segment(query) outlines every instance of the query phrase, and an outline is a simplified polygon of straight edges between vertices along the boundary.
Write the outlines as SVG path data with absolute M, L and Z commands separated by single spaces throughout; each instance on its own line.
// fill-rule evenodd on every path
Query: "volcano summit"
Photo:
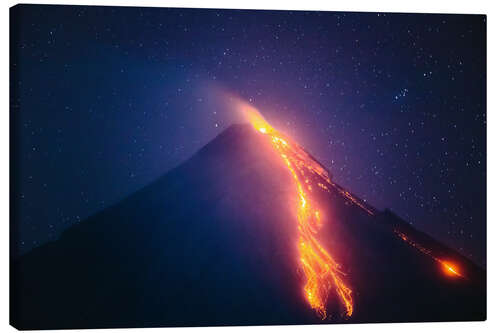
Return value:
M 176 326 L 293 324 L 472 320 L 484 320 L 486 316 L 486 272 L 461 255 L 414 228 L 388 210 L 380 212 L 336 183 L 325 168 L 300 146 L 265 123 L 253 121 L 253 125 L 232 125 L 183 164 L 124 200 L 65 231 L 58 240 L 35 249 L 11 263 L 11 324 L 20 329 L 90 328 Z

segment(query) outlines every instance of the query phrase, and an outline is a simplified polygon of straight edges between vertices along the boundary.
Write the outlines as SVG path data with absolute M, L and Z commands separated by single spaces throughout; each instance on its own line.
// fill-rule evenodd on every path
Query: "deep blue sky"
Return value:
M 58 236 L 64 229 L 133 192 L 185 160 L 235 121 L 232 112 L 221 100 L 220 90 L 227 90 L 254 105 L 277 127 L 293 137 L 331 170 L 334 180 L 380 209 L 389 208 L 414 225 L 461 251 L 479 263 L 485 265 L 486 203 L 486 22 L 485 16 L 279 11 L 254 11 L 62 6 L 18 6 L 12 10 L 11 109 L 14 121 L 16 155 L 14 161 L 19 192 L 12 200 L 18 205 L 19 215 L 15 253 L 22 252 Z

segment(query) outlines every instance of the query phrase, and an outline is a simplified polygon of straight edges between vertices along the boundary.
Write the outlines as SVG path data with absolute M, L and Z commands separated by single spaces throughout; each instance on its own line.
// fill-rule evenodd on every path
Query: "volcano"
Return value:
M 11 262 L 11 324 L 18 329 L 101 328 L 128 327 L 295 324 L 486 320 L 486 275 L 484 270 L 455 251 L 414 228 L 389 210 L 379 211 L 336 183 L 325 168 L 302 147 L 266 124 L 236 124 L 228 128 L 189 159 L 154 182 L 116 204 L 66 230 L 58 240 L 39 247 Z

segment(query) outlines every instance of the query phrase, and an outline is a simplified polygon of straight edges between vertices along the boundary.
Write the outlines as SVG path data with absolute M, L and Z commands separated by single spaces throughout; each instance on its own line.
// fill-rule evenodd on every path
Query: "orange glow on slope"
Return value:
M 442 261 L 439 262 L 442 264 L 445 274 L 446 272 L 448 275 L 457 276 L 463 277 L 458 270 L 458 268 L 453 264 L 449 262 L 440 260 Z
M 425 254 L 441 265 L 444 273 L 447 275 L 452 276 L 464 277 L 459 271 L 459 269 L 455 263 L 438 258 L 432 254 L 432 251 L 409 239 L 407 235 L 397 230 L 393 230 L 401 239 L 421 252 Z
M 304 295 L 310 305 L 322 319 L 327 319 L 327 310 L 326 305 L 329 296 L 334 289 L 344 308 L 346 316 L 351 316 L 353 312 L 353 306 L 352 291 L 343 280 L 345 274 L 340 269 L 340 264 L 336 262 L 315 236 L 322 225 L 320 209 L 314 199 L 306 194 L 304 183 L 310 183 L 305 174 L 305 169 L 310 171 L 324 179 L 327 173 L 318 163 L 314 161 L 297 145 L 284 139 L 283 135 L 270 126 L 258 112 L 249 112 L 248 119 L 259 132 L 269 136 L 272 146 L 281 157 L 290 172 L 296 185 L 298 202 L 297 209 L 299 262 L 305 277 Z M 306 188 L 311 189 L 308 185 Z

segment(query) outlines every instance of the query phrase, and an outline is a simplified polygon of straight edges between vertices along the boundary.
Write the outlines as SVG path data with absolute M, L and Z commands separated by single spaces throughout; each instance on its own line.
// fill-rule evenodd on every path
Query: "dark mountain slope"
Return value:
M 20 329 L 227 325 L 443 320 L 485 320 L 485 272 L 469 261 L 412 228 L 389 212 L 369 214 L 332 187 L 330 191 L 317 195 L 328 221 L 321 230 L 320 240 L 335 256 L 346 273 L 346 281 L 353 290 L 354 310 L 352 317 L 345 318 L 335 296 L 329 302 L 330 317 L 323 321 L 310 308 L 303 295 L 304 278 L 297 260 L 296 217 L 292 201 L 295 188 L 290 175 L 280 156 L 270 149 L 268 139 L 247 125 L 233 125 L 179 167 L 130 197 L 69 229 L 56 241 L 37 248 L 11 263 L 11 324 Z M 394 229 L 403 230 L 414 242 L 422 242 L 425 248 L 459 262 L 463 279 L 444 275 L 439 263 L 396 235 Z

